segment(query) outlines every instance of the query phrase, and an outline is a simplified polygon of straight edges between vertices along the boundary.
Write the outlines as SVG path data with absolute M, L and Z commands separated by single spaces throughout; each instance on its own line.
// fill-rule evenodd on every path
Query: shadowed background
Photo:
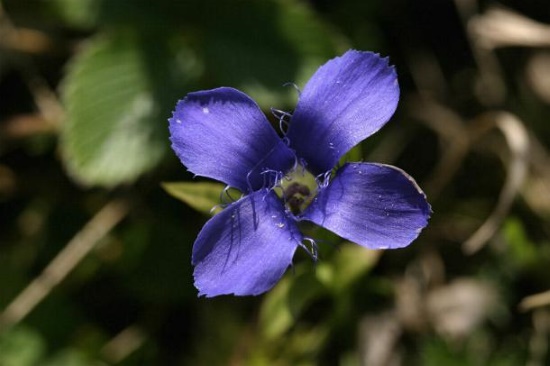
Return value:
M 345 365 L 392 366 L 403 365 L 549 365 L 550 299 L 550 50 L 550 7 L 546 1 L 406 0 L 377 1 L 219 0 L 0 0 L 0 365 Z M 368 251 L 319 229 L 313 234 L 320 239 L 320 261 L 315 265 L 303 250 L 296 254 L 294 266 L 272 291 L 257 297 L 197 298 L 190 261 L 193 241 L 219 198 L 220 185 L 193 179 L 169 148 L 167 121 L 178 99 L 192 91 L 223 86 L 238 87 L 257 101 L 276 126 L 270 107 L 291 112 L 298 98 L 295 88 L 283 85 L 290 82 L 302 88 L 319 65 L 351 48 L 379 52 L 396 66 L 402 95 L 396 114 L 382 130 L 349 152 L 348 159 L 388 163 L 404 169 L 420 183 L 434 211 L 429 225 L 409 248 L 392 251 Z

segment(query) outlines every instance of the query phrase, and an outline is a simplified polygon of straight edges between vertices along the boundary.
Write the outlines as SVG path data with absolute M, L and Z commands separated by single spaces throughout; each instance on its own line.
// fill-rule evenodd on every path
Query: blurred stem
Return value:
M 95 247 L 96 243 L 112 230 L 127 214 L 129 210 L 127 203 L 120 200 L 113 200 L 104 206 L 73 238 L 64 248 L 49 264 L 38 277 L 33 280 L 6 308 L 0 315 L 0 332 L 18 323 L 34 309 L 82 260 Z

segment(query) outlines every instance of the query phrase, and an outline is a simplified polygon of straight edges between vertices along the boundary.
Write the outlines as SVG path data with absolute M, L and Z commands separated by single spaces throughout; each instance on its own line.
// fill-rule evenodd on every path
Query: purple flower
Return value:
M 194 243 L 192 262 L 195 267 L 194 276 L 199 295 L 210 297 L 224 294 L 257 295 L 273 287 L 291 264 L 295 250 L 307 241 L 312 242 L 312 253 L 316 255 L 314 240 L 302 235 L 297 225 L 300 220 L 310 221 L 331 231 L 346 239 L 371 249 L 401 248 L 410 244 L 427 224 L 431 209 L 423 193 L 411 177 L 399 169 L 388 165 L 369 163 L 346 163 L 333 173 L 333 169 L 343 155 L 360 142 L 380 129 L 394 113 L 399 99 L 399 88 L 394 68 L 376 54 L 351 50 L 320 67 L 303 89 L 294 113 L 290 116 L 284 138 L 280 138 L 256 103 L 241 91 L 226 87 L 191 93 L 178 103 L 170 121 L 172 147 L 183 164 L 195 175 L 216 179 L 243 192 L 243 197 L 231 203 L 206 223 Z

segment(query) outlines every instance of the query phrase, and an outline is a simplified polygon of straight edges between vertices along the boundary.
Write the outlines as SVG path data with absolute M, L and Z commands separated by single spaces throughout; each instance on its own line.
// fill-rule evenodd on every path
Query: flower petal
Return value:
M 194 245 L 193 254 L 195 285 L 199 290 L 199 295 L 210 297 L 226 294 L 245 295 L 256 295 L 267 291 L 277 283 L 291 263 L 293 255 L 302 238 L 294 221 L 287 216 L 282 203 L 272 191 L 263 189 L 244 197 L 232 204 L 208 221 L 200 233 Z
M 235 89 L 224 87 L 211 90 L 190 93 L 178 103 L 172 117 L 169 121 L 172 146 L 182 163 L 194 174 L 215 179 L 246 192 L 274 183 L 273 177 L 266 176 L 263 172 L 285 171 L 292 167 L 295 161 L 294 154 L 279 137 L 255 102 L 245 94 Z
M 305 159 L 308 164 L 308 169 L 315 174 L 321 174 L 333 168 L 341 157 L 354 146 L 380 129 L 394 113 L 399 99 L 399 89 L 396 73 L 393 67 L 388 65 L 388 60 L 374 53 L 351 50 L 321 66 L 308 82 L 301 94 L 299 101 L 291 119 L 287 136 L 290 141 L 290 145 L 296 152 L 299 157 Z
M 401 248 L 410 244 L 427 224 L 431 209 L 423 193 L 412 178 L 398 168 L 386 165 L 367 163 L 349 163 L 340 168 L 330 184 L 319 192 L 317 196 L 304 213 L 304 219 L 311 221 L 332 231 L 342 237 L 363 246 L 373 249 Z

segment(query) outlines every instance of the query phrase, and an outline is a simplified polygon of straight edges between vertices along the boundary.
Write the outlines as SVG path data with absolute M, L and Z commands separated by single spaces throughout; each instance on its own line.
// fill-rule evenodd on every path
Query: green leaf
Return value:
M 371 270 L 378 261 L 383 251 L 379 250 L 370 250 L 355 244 L 348 242 L 344 242 L 333 254 L 332 258 L 328 261 L 322 262 L 318 264 L 317 272 L 317 278 L 324 284 L 334 292 L 337 293 L 348 291 L 350 286 Z
M 162 183 L 162 186 L 167 193 L 191 206 L 191 207 L 204 214 L 211 214 L 214 207 L 220 203 L 221 194 L 224 188 L 224 185 L 220 183 L 208 182 L 172 182 L 170 183 Z
M 0 365 L 5 366 L 27 366 L 37 365 L 45 352 L 45 342 L 37 332 L 30 328 L 19 326 L 4 333 L 0 336 Z
M 76 349 L 72 348 L 68 348 L 59 352 L 52 357 L 46 362 L 41 365 L 48 366 L 93 366 L 98 365 L 98 363 L 90 359 L 87 355 L 80 351 Z
M 504 223 L 502 229 L 503 234 L 506 239 L 508 246 L 507 254 L 509 263 L 517 267 L 528 267 L 537 261 L 540 257 L 537 252 L 535 244 L 529 239 L 523 223 L 517 217 L 509 217 Z
M 288 304 L 288 296 L 291 286 L 291 281 L 289 277 L 285 276 L 270 292 L 266 294 L 261 308 L 259 321 L 262 333 L 266 339 L 270 340 L 278 338 L 288 330 L 292 326 L 294 319 Z
M 304 273 L 298 274 L 288 274 L 278 283 L 276 287 L 267 294 L 261 308 L 260 317 L 260 324 L 262 328 L 262 332 L 266 339 L 271 340 L 281 337 L 286 332 L 293 326 L 300 315 L 304 313 L 308 306 L 315 300 L 326 294 L 326 289 L 316 278 L 314 273 L 309 267 Z M 300 267 L 295 269 L 300 272 Z
M 383 252 L 382 250 L 371 250 L 353 243 L 348 242 L 343 244 L 335 254 L 333 260 L 335 272 L 335 279 L 334 286 L 341 289 L 347 287 L 371 270 L 375 266 Z
M 423 341 L 421 350 L 419 351 L 420 360 L 419 364 L 429 366 L 436 366 L 443 365 L 456 366 L 469 365 L 466 352 L 463 347 L 456 350 L 451 350 L 445 342 L 441 339 L 433 338 L 434 339 Z
M 48 15 L 53 16 L 56 20 L 61 21 L 68 25 L 74 26 L 80 28 L 90 28 L 96 24 L 100 11 L 102 1 L 98 0 L 82 0 L 78 1 L 70 0 L 50 0 L 41 4 L 46 7 Z
M 362 153 L 363 153 L 361 144 L 358 144 L 349 151 L 343 156 L 341 157 L 339 161 L 338 166 L 341 166 L 349 162 L 355 162 L 362 161 L 363 157 Z
M 68 73 L 63 83 L 62 95 L 67 115 L 63 126 L 61 143 L 64 161 L 68 171 L 76 180 L 89 185 L 113 186 L 131 182 L 157 165 L 165 155 L 168 149 L 167 119 L 176 99 L 173 95 L 177 83 L 180 95 L 186 64 L 174 64 L 179 59 L 170 53 L 168 43 L 158 37 L 143 38 L 125 30 L 97 36 L 70 62 Z
M 235 86 L 253 97 L 260 106 L 281 108 L 286 104 L 294 105 L 297 95 L 293 87 L 283 87 L 285 83 L 294 82 L 302 88 L 307 80 L 320 65 L 346 48 L 339 34 L 320 19 L 310 7 L 295 1 L 266 1 L 242 0 L 234 2 L 218 2 L 216 8 L 216 16 L 212 17 L 211 4 L 203 1 L 192 2 L 186 15 L 203 32 L 198 34 L 205 57 L 205 68 L 209 71 L 208 78 L 217 84 Z M 250 36 L 253 29 L 254 36 Z

